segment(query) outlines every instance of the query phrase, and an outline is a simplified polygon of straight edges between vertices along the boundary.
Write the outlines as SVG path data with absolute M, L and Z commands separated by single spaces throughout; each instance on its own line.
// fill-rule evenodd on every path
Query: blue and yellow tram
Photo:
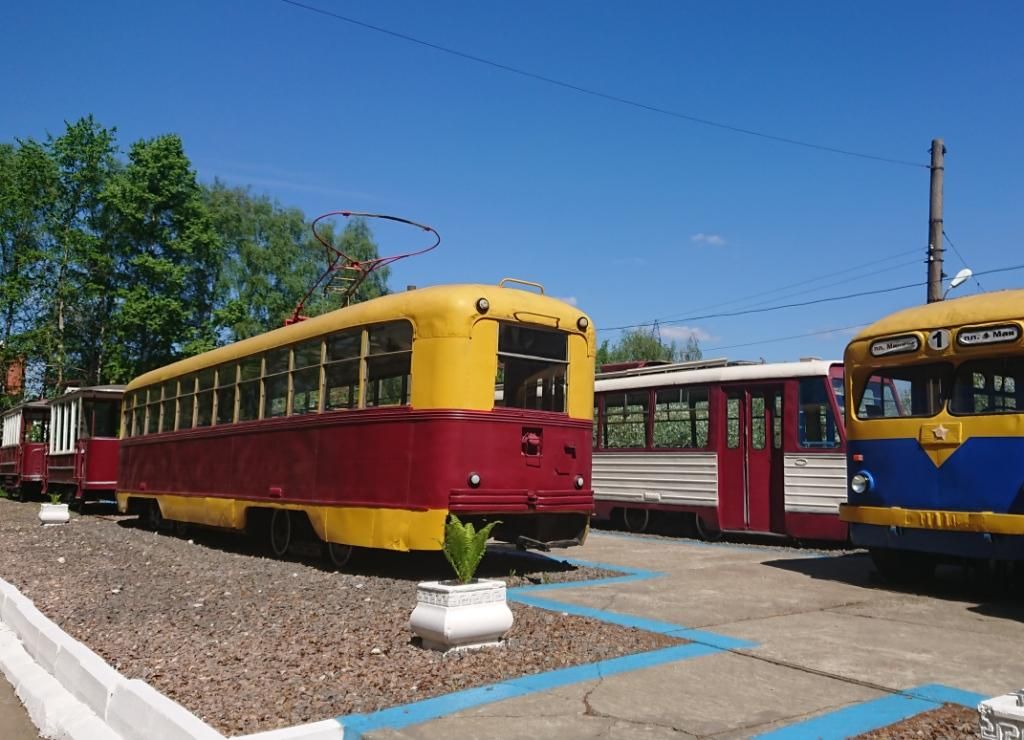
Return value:
M 841 506 L 840 517 L 849 524 L 853 543 L 869 548 L 880 571 L 891 579 L 908 580 L 929 574 L 938 556 L 1024 561 L 1024 289 L 962 298 L 899 311 L 869 326 L 850 343 L 845 353 L 849 479 L 848 502 Z

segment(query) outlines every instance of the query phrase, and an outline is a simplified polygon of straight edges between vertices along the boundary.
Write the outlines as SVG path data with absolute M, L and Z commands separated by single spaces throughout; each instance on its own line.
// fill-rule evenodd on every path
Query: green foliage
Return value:
M 674 362 L 699 360 L 703 357 L 697 337 L 689 336 L 681 348 L 674 342 L 665 342 L 657 331 L 639 328 L 625 331 L 620 337 L 618 342 L 613 344 L 608 340 L 603 341 L 597 352 L 597 363 L 599 369 L 603 364 L 633 361 L 659 361 Z
M 52 504 L 56 505 L 61 503 L 62 495 L 59 493 L 49 493 L 48 496 L 51 503 Z
M 446 525 L 443 551 L 446 558 L 452 567 L 459 582 L 464 584 L 472 581 L 486 548 L 486 544 L 492 529 L 501 522 L 495 520 L 476 532 L 472 523 L 464 524 L 452 513 Z
M 134 142 L 124 156 L 118 146 L 116 129 L 103 127 L 90 116 L 68 123 L 60 136 L 0 143 L 0 383 L 8 365 L 20 357 L 28 361 L 28 395 L 54 395 L 71 382 L 90 384 L 125 382 L 150 369 L 210 348 L 279 327 L 326 266 L 323 247 L 314 241 L 303 212 L 216 181 L 208 187 L 199 184 L 180 138 L 172 133 Z M 336 240 L 342 250 L 363 261 L 379 256 L 370 230 L 364 221 L 354 218 Z M 363 285 L 354 300 L 363 300 L 387 293 L 387 270 L 381 270 Z M 303 312 L 312 316 L 340 306 L 339 296 L 316 293 Z M 0 405 L 16 401 L 0 387 Z

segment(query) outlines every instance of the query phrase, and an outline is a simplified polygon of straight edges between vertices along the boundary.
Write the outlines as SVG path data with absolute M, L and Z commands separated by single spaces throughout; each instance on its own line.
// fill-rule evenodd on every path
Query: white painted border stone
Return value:
M 978 707 L 981 737 L 985 740 L 1010 740 L 1024 737 L 1024 688 L 1020 691 L 992 698 L 981 702 Z
M 12 584 L 0 578 L 0 668 L 11 684 L 43 737 L 70 740 L 225 740 L 223 735 L 180 705 L 140 680 L 127 679 L 86 646 L 61 630 Z M 340 722 L 332 719 L 244 736 L 237 740 L 342 740 L 345 730 Z

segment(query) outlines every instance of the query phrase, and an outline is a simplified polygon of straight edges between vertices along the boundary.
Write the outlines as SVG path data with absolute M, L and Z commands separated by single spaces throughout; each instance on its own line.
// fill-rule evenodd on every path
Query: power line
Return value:
M 893 260 L 911 253 L 917 252 L 919 248 L 915 248 L 876 260 L 871 266 L 862 265 L 847 268 L 822 274 L 772 289 L 747 295 L 741 298 L 706 305 L 690 309 L 683 313 L 687 313 L 730 305 L 749 303 L 749 299 L 770 295 L 786 291 L 790 288 L 797 287 L 826 278 L 857 272 L 863 272 L 874 273 L 876 265 Z M 661 317 L 661 321 L 673 319 L 681 314 L 676 314 L 671 316 Z M 886 270 L 895 269 L 910 263 L 902 263 Z M 788 297 L 790 293 L 779 297 Z
M 286 4 L 412 43 L 470 61 L 582 94 L 686 121 L 737 133 L 810 149 L 902 166 L 928 168 L 927 164 L 881 156 L 818 144 L 788 137 L 780 136 L 699 117 L 574 84 L 447 47 L 294 0 L 280 0 Z
M 816 299 L 807 301 L 757 308 L 753 308 L 734 311 L 692 316 L 669 320 L 662 320 L 660 324 L 672 324 L 704 319 L 731 317 L 756 313 L 764 313 L 786 309 L 839 301 L 855 298 L 888 293 L 927 285 L 928 281 L 909 284 Z M 976 274 L 980 275 L 993 274 L 1024 269 L 1024 264 L 981 271 Z M 652 322 L 605 328 L 604 331 L 613 331 L 651 326 Z
M 943 230 L 943 234 L 947 241 L 959 258 L 964 267 L 969 267 L 966 261 L 949 236 L 947 232 Z M 977 277 L 972 275 L 980 291 L 984 292 L 984 289 Z
M 769 343 L 779 342 L 801 338 L 830 334 L 835 332 L 853 329 L 857 329 L 867 326 L 867 322 L 858 324 L 799 334 L 728 345 L 706 348 L 701 350 L 705 352 L 713 352 L 727 349 L 731 349 L 752 346 Z

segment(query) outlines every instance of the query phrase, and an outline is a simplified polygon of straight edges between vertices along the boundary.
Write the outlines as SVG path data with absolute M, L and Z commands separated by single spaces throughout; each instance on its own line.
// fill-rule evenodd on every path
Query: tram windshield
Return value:
M 497 385 L 502 391 L 496 394 L 495 406 L 548 411 L 566 413 L 566 388 L 568 339 L 566 333 L 506 323 L 502 323 L 499 328 Z
M 857 416 L 861 419 L 912 417 L 930 417 L 938 413 L 943 407 L 951 381 L 952 369 L 950 365 L 943 363 L 882 368 L 872 372 L 860 395 L 857 407 Z
M 1024 356 L 985 359 L 965 362 L 958 368 L 953 385 L 950 412 L 959 415 L 1018 413 L 1024 412 L 1024 388 L 1021 383 L 1024 378 Z

